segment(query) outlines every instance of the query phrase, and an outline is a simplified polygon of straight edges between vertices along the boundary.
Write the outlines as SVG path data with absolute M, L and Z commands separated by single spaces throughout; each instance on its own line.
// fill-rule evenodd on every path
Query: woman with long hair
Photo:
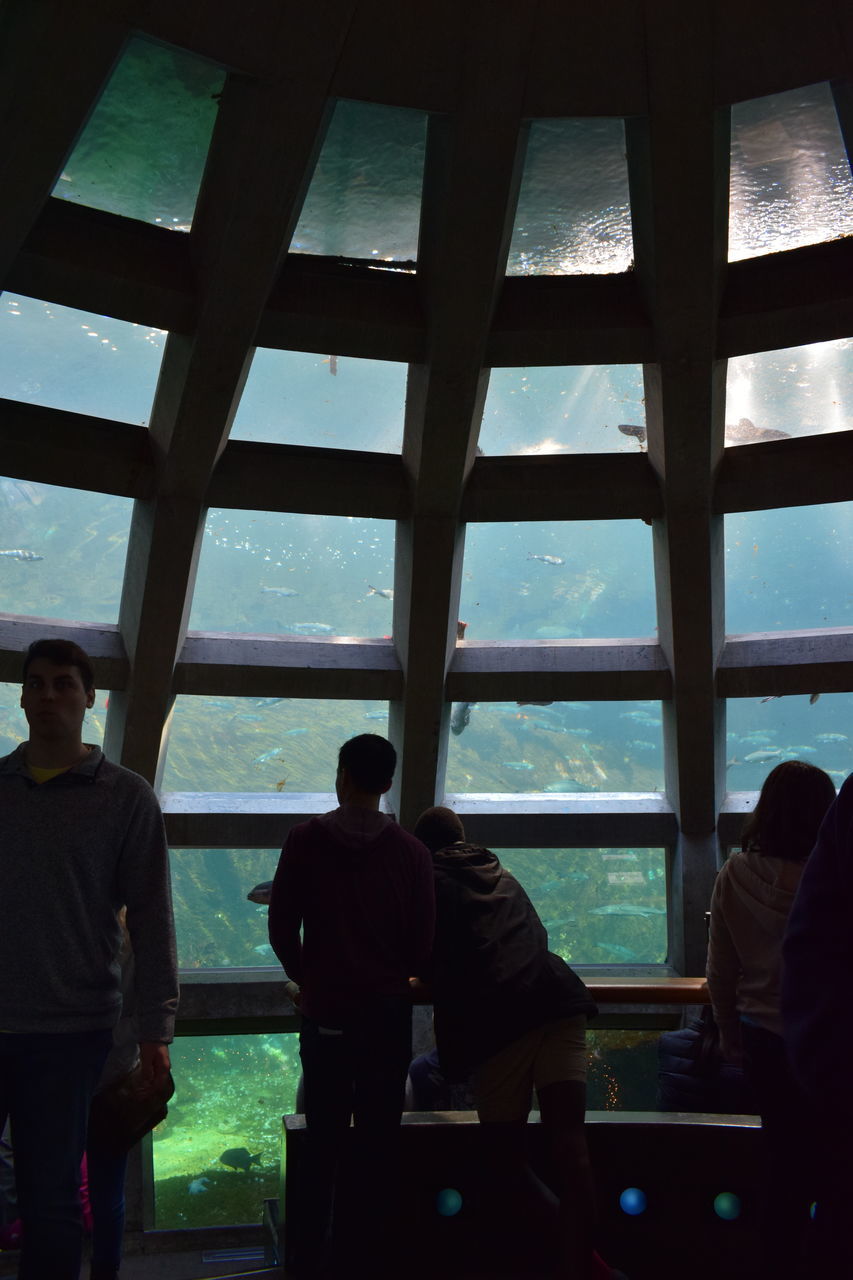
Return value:
M 805 1096 L 792 1075 L 783 1039 L 780 1006 L 782 940 L 801 875 L 826 812 L 835 797 L 835 786 L 826 772 L 801 760 L 781 762 L 767 777 L 754 810 L 744 826 L 741 852 L 730 855 L 719 874 L 712 894 L 707 979 L 724 1061 L 742 1066 L 761 1114 L 765 1169 L 763 1184 L 762 1230 L 766 1275 L 778 1280 L 805 1276 L 802 1249 L 813 1189 L 810 1123 Z

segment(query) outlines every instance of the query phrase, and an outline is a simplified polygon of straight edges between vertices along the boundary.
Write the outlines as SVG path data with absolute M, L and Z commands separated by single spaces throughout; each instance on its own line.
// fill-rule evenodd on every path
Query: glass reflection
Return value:
M 425 146 L 426 114 L 410 109 L 354 101 L 338 100 L 290 247 L 293 252 L 374 259 L 378 262 L 416 259 Z
M 399 453 L 402 447 L 403 418 L 406 386 L 406 366 L 399 363 L 258 348 L 255 352 L 230 437 L 296 445 Z
M 725 520 L 726 570 L 726 631 L 736 633 L 851 625 L 853 621 L 853 595 L 838 586 L 850 582 L 853 569 L 853 503 L 846 502 L 810 507 L 799 507 L 726 515 Z
M 549 947 L 572 965 L 664 963 L 667 949 L 665 852 L 661 849 L 521 850 L 498 850 L 502 864 L 523 884 L 548 933 Z
M 624 130 L 622 119 L 586 119 L 540 120 L 531 123 L 524 170 L 507 268 L 508 275 L 545 274 L 588 274 L 626 271 L 632 265 L 633 251 Z
M 298 635 L 310 637 L 327 635 L 380 636 L 390 635 L 393 591 L 394 522 L 362 518 L 212 509 L 208 512 L 190 621 L 192 629 Z
M 853 232 L 853 182 L 829 85 L 825 82 L 738 104 L 732 107 L 729 258 L 734 261 L 829 240 Z
M 768 773 L 783 760 L 800 759 L 824 769 L 839 787 L 853 770 L 853 693 L 837 694 L 801 695 L 727 700 L 727 789 L 734 791 L 759 791 Z
M 468 623 L 467 640 L 545 640 L 650 636 L 656 624 L 653 575 L 651 530 L 639 520 L 596 521 L 471 524 L 467 526 L 460 614 Z
M 661 704 L 646 702 L 556 702 L 543 707 L 515 702 L 454 704 L 447 767 L 447 791 L 454 793 L 543 793 L 556 795 L 589 792 L 649 792 L 663 789 Z M 467 720 L 459 711 L 467 706 Z
M 768 439 L 814 435 L 853 429 L 853 339 L 838 340 L 732 358 L 728 361 L 726 397 L 726 446 L 733 446 Z
M 53 196 L 186 232 L 190 228 L 224 80 L 224 71 L 189 53 L 136 37 L 130 41 L 54 189 Z
M 639 434 L 619 429 L 619 424 L 627 424 L 644 433 L 645 425 L 644 391 L 641 366 L 572 366 L 492 370 L 478 443 L 485 454 L 532 455 L 578 452 L 636 452 L 642 445 Z
M 387 733 L 387 704 L 364 700 L 343 701 L 281 698 L 238 698 L 179 695 L 174 703 L 163 782 L 163 791 L 202 792 L 330 793 L 328 809 L 336 807 L 333 792 L 339 746 L 350 737 L 366 732 Z
M 119 421 L 148 425 L 166 336 L 165 331 L 96 315 L 16 294 L 4 294 L 0 306 L 0 394 L 6 398 Z

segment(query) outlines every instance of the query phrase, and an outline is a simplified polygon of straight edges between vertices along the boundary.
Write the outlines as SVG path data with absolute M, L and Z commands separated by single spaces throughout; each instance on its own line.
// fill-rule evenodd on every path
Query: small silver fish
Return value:
M 29 550 L 19 549 L 6 549 L 0 551 L 0 557 L 4 558 L 13 559 L 24 562 L 29 562 L 42 561 L 44 557 Z
M 375 595 L 390 601 L 394 599 L 394 590 L 389 588 L 376 588 L 368 584 L 368 597 L 371 595 Z
M 508 768 L 517 771 L 530 771 L 534 769 L 534 765 L 526 760 L 520 761 L 510 761 L 502 762 L 502 767 Z
M 288 633 L 308 636 L 313 635 L 329 635 L 334 634 L 334 627 L 328 624 L 317 622 L 295 622 L 285 629 Z
M 565 560 L 561 557 L 545 554 L 528 553 L 527 560 L 536 560 L 550 565 L 561 566 L 565 564 Z
M 763 763 L 771 760 L 780 758 L 783 754 L 782 750 L 778 748 L 772 749 L 769 748 L 756 750 L 744 756 L 744 763 Z
M 298 592 L 287 587 L 269 586 L 261 585 L 260 592 L 268 594 L 274 594 L 284 598 L 289 598 L 298 596 Z

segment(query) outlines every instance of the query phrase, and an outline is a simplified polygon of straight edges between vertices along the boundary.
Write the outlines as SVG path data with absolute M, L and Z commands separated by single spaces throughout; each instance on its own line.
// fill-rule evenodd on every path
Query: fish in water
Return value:
M 264 905 L 268 905 L 271 899 L 273 880 L 259 883 L 252 888 L 247 895 L 247 899 L 252 902 Z
M 21 549 L 5 549 L 0 551 L 0 557 L 9 559 L 13 559 L 24 562 L 29 562 L 42 561 L 44 557 L 29 550 Z
M 617 424 L 617 430 L 624 435 L 636 439 L 641 447 L 646 441 L 646 429 L 642 425 L 632 424 Z
M 261 585 L 260 589 L 262 593 L 273 594 L 285 598 L 289 598 L 298 596 L 298 592 L 292 589 L 286 587 L 272 586 L 265 586 Z
M 368 597 L 372 595 L 378 596 L 390 601 L 392 601 L 394 597 L 394 590 L 390 588 L 376 588 L 368 584 Z
M 450 726 L 451 732 L 456 736 L 460 736 L 469 723 L 472 704 L 467 702 L 463 702 L 454 704 L 450 719 Z
M 512 761 L 502 762 L 502 767 L 518 771 L 530 771 L 534 769 L 534 765 L 526 760 L 519 761 Z
M 639 960 L 637 953 L 630 949 L 619 944 L 600 942 L 594 944 L 602 951 L 611 956 L 616 960 L 624 962 L 635 962 Z
M 211 1180 L 202 1176 L 191 1181 L 187 1189 L 191 1195 L 196 1195 L 201 1194 L 207 1190 Z
M 725 424 L 725 438 L 727 442 L 746 443 L 771 440 L 786 439 L 790 438 L 788 433 L 775 429 L 758 427 L 747 418 L 742 418 L 735 424 Z
M 0 493 L 8 506 L 13 509 L 24 507 L 28 505 L 39 506 L 43 500 L 43 495 L 39 490 L 37 486 L 27 481 L 8 479 L 3 478 L 0 482 Z
M 744 757 L 744 763 L 764 763 L 779 758 L 784 754 L 780 748 L 765 748 L 751 752 Z
M 262 764 L 274 759 L 281 754 L 283 748 L 279 747 L 262 753 L 251 762 L 254 764 Z
M 331 625 L 319 622 L 294 622 L 285 630 L 289 633 L 301 635 L 330 635 L 334 633 L 334 629 Z
M 565 564 L 565 560 L 561 557 L 545 554 L 528 553 L 527 560 L 536 560 L 550 565 L 561 566 Z
M 260 1153 L 252 1155 L 245 1147 L 228 1149 L 223 1152 L 219 1158 L 221 1163 L 236 1170 L 248 1171 L 251 1165 L 260 1163 Z
M 666 915 L 665 909 L 627 902 L 616 902 L 589 910 L 589 914 L 602 915 L 636 916 L 645 917 L 656 915 Z
M 829 742 L 839 742 L 848 741 L 848 735 L 842 733 L 838 733 L 826 732 L 828 733 L 816 734 L 816 741 L 828 743 Z
M 269 942 L 265 942 L 258 945 L 253 948 L 254 952 L 264 957 L 271 956 L 274 954 L 272 946 Z

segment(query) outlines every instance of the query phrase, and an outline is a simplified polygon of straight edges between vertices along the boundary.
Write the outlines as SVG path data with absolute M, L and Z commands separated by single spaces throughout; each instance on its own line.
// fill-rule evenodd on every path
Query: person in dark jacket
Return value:
M 853 1197 L 853 1091 L 849 1080 L 853 1055 L 853 1027 L 849 1013 L 853 965 L 853 777 L 848 778 L 826 815 L 800 881 L 783 944 L 781 1008 L 785 1041 L 792 1070 L 807 1097 L 811 1127 L 817 1149 L 816 1256 L 813 1275 L 853 1276 L 853 1233 L 849 1224 Z
M 300 1037 L 307 1143 L 298 1228 L 303 1255 L 287 1260 L 300 1273 L 325 1266 L 331 1252 L 333 1224 L 341 1207 L 341 1168 L 351 1118 L 354 1122 L 358 1183 L 352 1204 L 352 1220 L 359 1223 L 360 1246 L 371 1258 L 372 1274 L 380 1274 L 383 1223 L 393 1219 L 394 1162 L 411 1050 L 412 1002 L 408 979 L 422 969 L 431 951 L 434 921 L 434 890 L 430 856 L 422 844 L 378 808 L 391 783 L 397 758 L 392 744 L 379 735 L 361 734 L 340 748 L 336 787 L 340 808 L 292 828 L 288 835 L 273 883 L 269 911 L 269 939 L 289 978 L 298 984 L 302 1022 Z
M 471 1077 L 479 1118 L 484 1129 L 485 1167 L 494 1173 L 496 1204 L 502 1196 L 515 1217 L 523 1205 L 531 1218 L 555 1225 L 561 1274 L 591 1280 L 614 1275 L 593 1248 L 594 1192 L 585 1134 L 586 1022 L 598 1011 L 585 985 L 560 957 L 549 952 L 547 933 L 525 891 L 490 850 L 466 842 L 462 822 L 452 810 L 437 806 L 422 813 L 414 833 L 432 851 L 436 891 L 436 934 L 431 968 L 421 975 L 430 988 L 434 1005 L 436 1042 L 442 1070 L 451 1081 Z M 527 1121 L 535 1086 L 542 1124 L 547 1134 L 557 1181 L 558 1199 L 536 1176 L 526 1156 Z

